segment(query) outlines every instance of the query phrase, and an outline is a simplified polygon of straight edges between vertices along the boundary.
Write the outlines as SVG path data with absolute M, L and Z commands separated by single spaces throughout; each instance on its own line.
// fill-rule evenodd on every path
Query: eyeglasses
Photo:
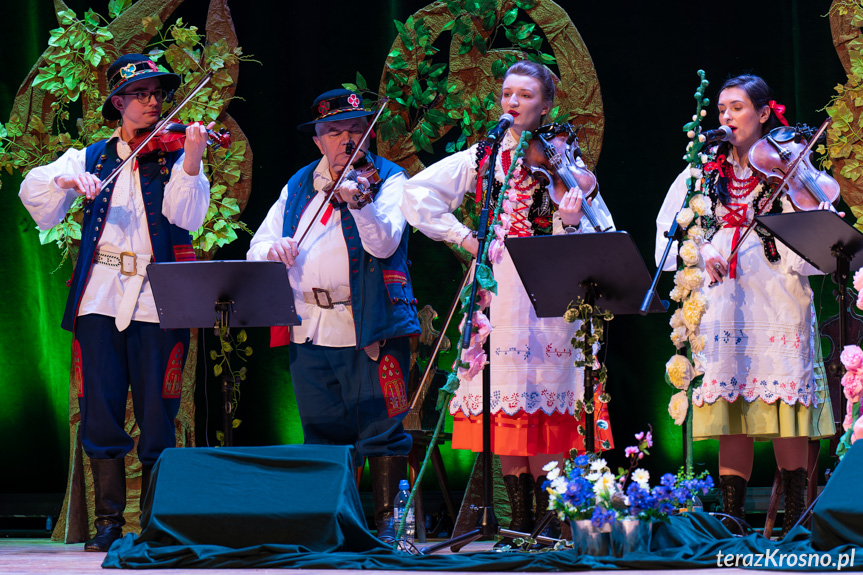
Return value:
M 134 96 L 140 104 L 148 104 L 152 95 L 158 102 L 164 101 L 167 95 L 166 91 L 162 89 L 158 89 L 151 92 L 147 91 L 142 91 L 117 94 L 121 96 Z

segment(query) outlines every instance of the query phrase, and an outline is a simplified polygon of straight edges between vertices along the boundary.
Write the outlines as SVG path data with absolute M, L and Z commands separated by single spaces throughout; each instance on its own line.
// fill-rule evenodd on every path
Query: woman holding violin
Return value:
M 500 456 L 504 478 L 513 513 L 510 528 L 528 533 L 547 508 L 548 496 L 541 488 L 546 472 L 542 468 L 550 461 L 561 461 L 572 447 L 584 451 L 584 441 L 577 431 L 583 420 L 576 419 L 576 402 L 583 398 L 583 370 L 575 368 L 570 341 L 577 328 L 560 318 L 537 318 L 532 305 L 507 252 L 493 270 L 499 291 L 491 300 L 491 384 L 496 400 L 492 400 L 492 451 Z M 477 190 L 477 181 L 485 171 L 487 146 L 482 142 L 434 164 L 409 180 L 405 187 L 404 213 L 409 223 L 433 239 L 454 243 L 476 256 L 477 239 L 453 214 L 469 191 Z M 549 199 L 549 191 L 532 176 L 525 159 L 511 177 L 509 189 L 503 190 L 514 207 L 509 236 L 592 232 L 584 212 L 585 194 L 595 190 L 572 187 L 557 197 L 558 207 Z M 499 187 L 510 167 L 514 150 L 523 130 L 536 131 L 553 105 L 555 89 L 552 74 L 545 68 L 528 60 L 511 65 L 503 80 L 500 103 L 503 111 L 512 115 L 514 122 L 502 139 L 494 175 Z M 449 406 L 454 417 L 453 447 L 482 452 L 482 374 L 462 382 Z M 605 406 L 597 414 L 596 446 L 603 450 L 613 446 Z M 590 207 L 605 230 L 613 227 L 611 216 L 599 194 L 590 199 Z M 590 174 L 579 159 L 568 169 L 580 175 Z M 536 516 L 531 501 L 536 497 Z
M 131 387 L 136 419 L 140 432 L 137 451 L 142 467 L 142 498 L 149 481 L 150 470 L 163 449 L 176 446 L 174 420 L 179 410 L 183 368 L 189 344 L 189 330 L 162 330 L 145 269 L 150 262 L 195 260 L 189 232 L 202 226 L 209 204 L 209 183 L 203 171 L 202 159 L 208 140 L 204 127 L 196 124 L 185 129 L 185 141 L 175 152 L 155 151 L 123 163 L 133 152 L 129 142 L 159 121 L 165 94 L 179 87 L 180 77 L 159 70 L 147 56 L 127 53 L 110 65 L 107 72 L 108 94 L 101 111 L 107 121 L 122 121 L 111 137 L 82 149 L 69 149 L 55 162 L 29 171 L 18 194 L 40 229 L 47 230 L 63 221 L 74 201 L 82 196 L 84 202 L 81 241 L 62 327 L 73 332 L 72 355 L 72 383 L 77 386 L 80 410 L 80 436 L 93 473 L 95 497 L 95 537 L 84 545 L 87 551 L 107 551 L 113 541 L 121 536 L 126 498 L 124 457 L 134 446 L 124 427 L 127 391 Z
M 731 129 L 729 140 L 709 149 L 710 161 L 705 164 L 700 189 L 710 205 L 709 215 L 703 217 L 704 239 L 700 246 L 700 259 L 707 279 L 701 290 L 709 302 L 699 328 L 706 339 L 703 383 L 693 394 L 693 433 L 695 439 L 718 439 L 720 486 L 725 514 L 743 520 L 745 493 L 753 465 L 754 441 L 772 441 L 786 497 L 782 537 L 804 512 L 807 480 L 808 440 L 830 436 L 835 432 L 829 398 L 815 336 L 815 318 L 808 276 L 820 273 L 766 231 L 756 228 L 757 233 L 744 234 L 756 211 L 779 212 L 795 210 L 785 193 L 768 204 L 772 186 L 764 183 L 764 174 L 786 170 L 787 166 L 774 164 L 778 157 L 763 150 L 773 129 L 786 125 L 783 106 L 776 103 L 767 84 L 759 76 L 745 75 L 728 79 L 719 90 L 718 105 L 720 124 Z M 671 225 L 686 194 L 687 169 L 673 182 L 657 219 L 657 262 L 667 241 L 661 236 Z M 808 203 L 812 208 L 833 209 L 831 203 L 817 200 Z M 725 524 L 735 531 L 735 520 Z M 807 177 L 798 171 L 796 179 Z

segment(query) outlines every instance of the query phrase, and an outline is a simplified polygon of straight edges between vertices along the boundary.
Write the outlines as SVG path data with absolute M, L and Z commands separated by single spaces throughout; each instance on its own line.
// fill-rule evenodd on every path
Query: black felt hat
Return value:
M 363 109 L 362 102 L 362 96 L 358 93 L 343 88 L 326 92 L 317 97 L 312 106 L 312 113 L 315 119 L 299 125 L 297 129 L 302 132 L 315 133 L 315 125 L 322 122 L 338 121 L 373 115 L 374 112 Z
M 150 78 L 159 78 L 161 88 L 169 92 L 176 90 L 180 84 L 180 77 L 172 73 L 160 71 L 156 65 L 149 57 L 139 54 L 127 54 L 120 57 L 109 66 L 107 73 L 108 88 L 110 92 L 102 107 L 102 114 L 105 119 L 112 121 L 121 119 L 121 115 L 110 99 L 131 83 Z

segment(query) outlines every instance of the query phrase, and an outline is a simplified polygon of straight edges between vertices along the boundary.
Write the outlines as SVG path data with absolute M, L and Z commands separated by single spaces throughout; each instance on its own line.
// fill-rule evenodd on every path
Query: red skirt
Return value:
M 578 433 L 578 427 L 585 424 L 584 414 L 579 418 L 566 414 L 554 412 L 550 415 L 540 411 L 531 414 L 521 411 L 511 416 L 503 412 L 492 414 L 491 431 L 491 447 L 493 454 L 509 456 L 530 456 L 540 454 L 552 454 L 567 453 L 572 449 L 577 449 L 580 454 L 585 452 L 584 437 Z M 452 448 L 469 450 L 480 453 L 483 449 L 482 414 L 470 417 L 459 411 L 454 416 Z M 596 453 L 612 449 L 614 445 L 609 420 L 607 405 L 596 401 L 599 410 L 595 412 L 594 439 Z

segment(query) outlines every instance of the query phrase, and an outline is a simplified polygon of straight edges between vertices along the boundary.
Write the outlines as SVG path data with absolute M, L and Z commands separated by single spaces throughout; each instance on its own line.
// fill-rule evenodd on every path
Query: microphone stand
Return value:
M 420 549 L 418 554 L 425 555 L 430 554 L 447 547 L 456 552 L 466 545 L 483 537 L 489 537 L 500 534 L 509 537 L 524 537 L 528 534 L 500 528 L 492 503 L 493 483 L 491 440 L 491 409 L 490 370 L 488 362 L 483 369 L 483 418 L 482 422 L 483 444 L 482 454 L 483 458 L 483 496 L 476 528 L 457 537 Z M 486 177 L 486 190 L 477 230 L 477 266 L 482 263 L 490 225 L 490 211 L 493 207 L 492 200 L 494 189 L 494 173 L 500 144 L 499 137 L 493 144 L 489 159 Z M 475 272 L 467 308 L 468 312 L 465 323 L 461 348 L 466 350 L 469 346 L 472 328 L 472 319 L 479 283 L 479 274 Z M 487 339 L 485 346 L 485 354 L 489 357 L 490 344 Z M 545 538 L 538 538 L 549 541 L 553 544 L 556 540 Z
M 643 316 L 648 314 L 652 300 L 657 295 L 656 290 L 657 285 L 665 264 L 670 253 L 672 245 L 676 241 L 679 243 L 683 241 L 683 230 L 677 221 L 677 214 L 676 214 L 670 228 L 663 234 L 668 240 L 665 248 L 650 286 L 646 293 L 638 313 Z M 678 214 L 687 204 L 688 192 L 684 198 L 683 203 L 678 211 Z
M 420 554 L 428 554 L 449 546 L 455 551 L 482 537 L 496 535 L 499 530 L 499 524 L 495 514 L 491 499 L 493 491 L 493 476 L 491 455 L 490 378 L 490 370 L 488 362 L 483 369 L 483 419 L 482 423 L 483 443 L 483 499 L 476 528 L 460 536 L 444 542 L 421 549 Z M 494 172 L 501 139 L 494 140 L 489 158 L 486 180 L 486 193 L 484 198 L 477 229 L 477 263 L 483 263 L 490 223 L 489 211 L 493 208 L 492 199 L 494 195 Z M 465 321 L 461 350 L 468 349 L 472 330 L 472 320 L 479 284 L 479 275 L 478 270 L 474 274 L 467 308 L 468 312 Z M 487 357 L 490 349 L 489 339 L 484 346 Z

